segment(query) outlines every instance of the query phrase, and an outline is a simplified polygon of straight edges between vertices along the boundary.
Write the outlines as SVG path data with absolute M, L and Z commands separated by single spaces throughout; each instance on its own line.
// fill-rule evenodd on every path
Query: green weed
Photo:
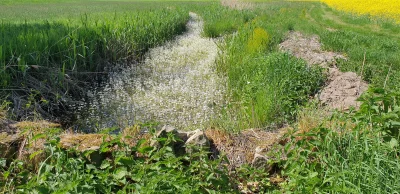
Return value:
M 381 96 L 383 90 L 377 89 L 369 90 L 374 96 L 369 95 L 361 100 L 363 102 L 362 107 L 358 112 L 343 115 L 337 114 L 330 118 L 331 122 L 343 124 L 336 129 L 329 128 L 325 128 L 321 126 L 304 133 L 298 133 L 288 137 L 292 141 L 284 147 L 287 160 L 282 160 L 278 162 L 282 165 L 282 175 L 287 177 L 287 181 L 280 186 L 286 192 L 316 193 L 320 192 L 339 193 L 392 193 L 400 190 L 400 182 L 394 178 L 400 175 L 400 162 L 398 159 L 399 152 L 398 145 L 395 140 L 387 139 L 389 131 L 398 130 L 393 124 L 399 122 L 399 116 L 388 117 L 389 114 L 398 114 L 385 108 L 388 102 L 390 109 L 396 107 L 393 103 L 397 103 L 398 94 L 394 93 L 385 93 L 385 97 Z M 347 120 L 352 120 L 356 125 L 350 129 L 345 124 Z
M 248 181 L 263 181 L 259 188 L 263 189 L 268 187 L 266 177 L 262 173 L 255 174 L 256 170 L 250 167 L 244 167 L 239 171 L 231 174 L 225 165 L 226 161 L 224 157 L 213 160 L 209 159 L 209 153 L 201 149 L 195 153 L 180 154 L 175 152 L 171 143 L 182 140 L 170 133 L 168 137 L 155 139 L 161 147 L 149 147 L 147 141 L 143 139 L 138 141 L 136 145 L 132 146 L 124 142 L 121 135 L 117 136 L 111 141 L 103 143 L 98 151 L 90 151 L 80 152 L 72 148 L 67 150 L 59 146 L 59 138 L 49 138 L 42 153 L 44 154 L 37 170 L 31 169 L 29 163 L 16 160 L 7 165 L 6 160 L 0 160 L 0 184 L 2 191 L 13 193 L 28 193 L 32 192 L 49 193 L 59 192 L 112 193 L 212 193 L 220 192 L 225 193 L 236 193 L 237 186 L 240 182 L 239 177 Z M 94 160 L 96 155 L 104 155 L 107 157 L 97 163 L 89 162 Z
M 270 50 L 270 44 L 274 44 L 273 39 L 269 34 L 268 27 L 264 24 L 262 19 L 257 18 L 253 21 L 246 24 L 233 36 L 226 38 L 225 52 L 222 56 L 217 68 L 220 72 L 229 78 L 228 84 L 232 99 L 231 103 L 224 113 L 225 119 L 230 121 L 223 128 L 234 130 L 271 125 L 279 126 L 284 123 L 292 121 L 295 115 L 297 107 L 308 101 L 309 96 L 317 92 L 324 82 L 324 77 L 320 68 L 308 66 L 302 61 L 288 55 Z

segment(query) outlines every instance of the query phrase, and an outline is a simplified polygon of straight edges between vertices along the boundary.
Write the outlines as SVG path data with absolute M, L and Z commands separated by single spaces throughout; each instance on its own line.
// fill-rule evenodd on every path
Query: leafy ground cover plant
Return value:
M 22 192 L 39 192 L 43 193 L 84 192 L 94 193 L 98 192 L 105 193 L 113 192 L 118 193 L 134 192 L 141 193 L 157 193 L 161 191 L 165 193 L 172 193 L 190 191 L 204 192 L 207 191 L 229 189 L 231 185 L 227 176 L 226 169 L 219 165 L 221 160 L 212 161 L 208 159 L 206 153 L 199 153 L 182 156 L 176 156 L 172 147 L 168 146 L 171 141 L 178 141 L 171 135 L 167 138 L 161 138 L 157 140 L 163 146 L 158 149 L 154 147 L 146 146 L 144 140 L 139 141 L 136 145 L 131 147 L 122 143 L 121 139 L 117 138 L 110 142 L 102 144 L 98 154 L 110 153 L 109 157 L 97 165 L 91 163 L 86 159 L 94 151 L 89 151 L 82 153 L 75 150 L 64 150 L 59 147 L 57 139 L 47 142 L 45 150 L 47 158 L 41 163 L 37 172 L 30 172 L 24 168 L 25 164 L 21 161 L 14 161 L 5 169 L 6 165 L 3 160 L 2 182 L 5 184 L 1 186 L 9 191 Z M 114 146 L 120 146 L 118 151 L 109 152 Z M 140 153 L 140 157 L 135 156 Z
M 334 128 L 327 128 L 320 126 L 306 132 L 294 134 L 288 138 L 293 140 L 284 147 L 287 160 L 283 160 L 279 161 L 282 166 L 282 175 L 286 177 L 287 181 L 280 186 L 286 192 L 296 192 L 317 193 L 321 192 L 338 193 L 392 193 L 400 190 L 400 183 L 398 179 L 394 178 L 400 175 L 399 147 L 397 141 L 398 135 L 391 132 L 394 130 L 398 131 L 392 123 L 396 123 L 400 120 L 398 116 L 392 116 L 398 113 L 391 108 L 395 108 L 399 94 L 379 89 L 370 89 L 370 91 L 361 98 L 362 103 L 362 108 L 355 113 L 334 115 L 331 119 L 336 123 L 344 123 Z M 353 126 L 347 126 L 349 119 Z
M 382 133 L 381 135 L 386 142 L 389 142 L 392 147 L 398 147 L 400 138 L 400 105 L 399 107 L 400 93 L 396 91 L 387 90 L 380 88 L 370 88 L 359 100 L 363 103 L 359 110 L 356 114 L 354 118 L 359 122 L 367 122 L 370 126 L 365 126 L 373 129 Z
M 223 157 L 210 159 L 210 153 L 203 149 L 190 149 L 198 151 L 183 154 L 175 150 L 172 142 L 182 141 L 170 132 L 168 136 L 155 139 L 157 146 L 151 147 L 148 140 L 143 139 L 139 140 L 135 144 L 127 143 L 131 137 L 125 136 L 123 140 L 121 135 L 116 136 L 110 141 L 105 141 L 98 150 L 79 151 L 75 148 L 65 149 L 59 143 L 60 139 L 56 136 L 49 137 L 41 153 L 41 161 L 34 167 L 30 164 L 37 155 L 33 153 L 28 161 L 16 160 L 10 161 L 0 160 L 0 185 L 2 192 L 19 193 L 35 192 L 44 193 L 63 193 L 67 192 L 82 193 L 182 193 L 237 193 L 239 184 L 245 184 L 249 182 L 257 182 L 257 187 L 251 189 L 264 190 L 269 188 L 267 173 L 253 173 L 265 171 L 257 170 L 249 166 L 243 167 L 237 171 L 230 171 L 227 167 L 227 160 Z

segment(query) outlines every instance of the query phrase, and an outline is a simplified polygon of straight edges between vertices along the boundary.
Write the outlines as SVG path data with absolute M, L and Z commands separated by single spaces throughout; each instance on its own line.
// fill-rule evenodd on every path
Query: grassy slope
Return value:
M 338 66 L 343 71 L 352 71 L 357 73 L 372 85 L 397 90 L 400 82 L 400 67 L 399 26 L 390 21 L 376 20 L 366 17 L 357 17 L 333 10 L 318 2 L 305 2 L 270 1 L 262 3 L 255 3 L 256 10 L 249 11 L 220 11 L 211 17 L 207 16 L 208 12 L 204 13 L 206 20 L 206 35 L 211 36 L 238 31 L 237 37 L 228 39 L 228 46 L 227 56 L 219 67 L 228 75 L 233 96 L 233 105 L 239 105 L 229 113 L 222 123 L 229 124 L 222 127 L 237 130 L 252 127 L 261 127 L 282 122 L 291 122 L 298 109 L 296 105 L 300 105 L 305 101 L 299 100 L 314 92 L 318 82 L 303 82 L 301 77 L 296 76 L 297 81 L 290 77 L 290 73 L 276 77 L 272 77 L 263 71 L 256 76 L 252 71 L 252 64 L 261 64 L 264 55 L 256 56 L 246 48 L 251 42 L 252 30 L 259 28 L 263 29 L 267 34 L 266 42 L 260 52 L 276 52 L 279 44 L 290 30 L 300 31 L 306 34 L 316 34 L 320 36 L 325 50 L 345 53 L 350 60 L 339 62 Z M 282 95 L 272 93 L 279 92 L 275 88 L 290 88 L 290 85 L 284 85 L 286 79 L 299 83 L 299 88 L 310 88 L 308 93 L 301 89 L 295 92 L 290 89 Z M 279 80 L 278 85 L 274 86 L 274 90 L 267 92 L 262 92 L 270 82 L 259 82 L 260 76 L 267 80 Z M 363 68 L 364 54 L 366 58 Z M 270 94 L 275 97 L 271 100 Z M 299 76 L 302 70 L 298 70 Z M 280 101 L 281 97 L 285 101 Z
M 250 17 L 250 22 L 241 27 L 237 27 L 238 32 L 232 39 L 228 38 L 227 58 L 223 58 L 219 66 L 228 76 L 233 97 L 232 105 L 239 104 L 239 108 L 234 108 L 220 124 L 227 129 L 239 130 L 248 127 L 264 126 L 272 122 L 263 116 L 277 115 L 270 110 L 284 111 L 279 117 L 271 120 L 277 121 L 290 113 L 281 108 L 282 103 L 290 101 L 302 95 L 294 97 L 290 95 L 293 90 L 287 91 L 283 96 L 288 97 L 283 101 L 279 101 L 279 96 L 275 94 L 284 84 L 273 85 L 274 90 L 262 93 L 276 80 L 283 82 L 292 74 L 288 72 L 268 74 L 268 65 L 263 64 L 271 59 L 269 53 L 276 52 L 278 44 L 282 41 L 289 30 L 301 31 L 306 34 L 316 34 L 320 36 L 325 49 L 347 53 L 349 61 L 340 61 L 339 66 L 342 71 L 353 71 L 363 75 L 363 78 L 376 87 L 384 87 L 398 92 L 400 56 L 398 31 L 399 26 L 391 22 L 365 17 L 359 17 L 333 10 L 319 3 L 311 2 L 281 2 L 257 3 L 256 17 Z M 305 130 L 304 134 L 293 134 L 286 146 L 278 149 L 284 149 L 289 160 L 277 160 L 281 168 L 281 176 L 286 176 L 287 181 L 281 184 L 281 192 L 308 193 L 326 192 L 331 193 L 391 193 L 400 189 L 400 182 L 392 178 L 400 176 L 398 155 L 399 151 L 398 137 L 400 111 L 398 101 L 399 93 L 378 91 L 371 91 L 364 97 L 362 109 L 355 114 L 336 114 L 332 117 L 324 118 L 325 113 L 314 106 L 310 109 L 306 109 L 289 106 L 294 113 L 300 110 L 300 115 L 306 115 L 297 118 L 298 123 L 292 126 L 297 130 Z M 256 28 L 261 28 L 268 33 L 268 44 L 255 55 L 246 50 L 246 40 L 251 42 L 252 32 Z M 210 35 L 230 32 L 232 21 L 215 17 L 215 21 L 209 22 L 213 25 Z M 299 82 L 300 88 L 309 87 L 314 85 Z M 366 59 L 363 73 L 361 70 L 364 59 L 364 52 Z M 277 67 L 283 62 L 278 60 Z M 244 15 L 238 18 L 248 18 Z M 274 102 L 270 104 L 271 96 Z M 298 68 L 301 76 L 302 69 Z M 290 63 L 296 64 L 295 60 Z M 260 78 L 265 80 L 259 82 Z
M 346 53 L 351 60 L 348 62 L 343 62 L 339 63 L 339 68 L 343 71 L 354 71 L 363 76 L 364 80 L 378 87 L 383 87 L 386 81 L 386 86 L 391 89 L 399 90 L 400 76 L 400 46 L 399 26 L 390 21 L 382 20 L 375 20 L 364 16 L 358 17 L 336 11 L 322 5 L 322 8 L 311 10 L 310 16 L 311 22 L 322 27 L 330 27 L 339 31 L 333 32 L 312 30 L 320 35 L 326 49 L 333 50 Z M 361 71 L 364 58 L 365 53 L 365 65 L 362 73 Z

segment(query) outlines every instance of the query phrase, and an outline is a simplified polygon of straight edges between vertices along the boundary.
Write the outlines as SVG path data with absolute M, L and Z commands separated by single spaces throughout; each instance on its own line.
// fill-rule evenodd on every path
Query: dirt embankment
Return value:
M 336 60 L 347 60 L 345 56 L 339 53 L 332 52 L 323 50 L 318 36 L 315 35 L 311 36 L 306 36 L 298 32 L 290 32 L 286 40 L 280 44 L 280 49 L 306 61 L 310 65 L 318 65 L 326 69 L 328 74 L 328 79 L 326 85 L 317 96 L 322 104 L 330 109 L 347 110 L 351 107 L 358 108 L 361 104 L 355 100 L 368 88 L 368 84 L 359 76 L 353 72 L 341 72 L 336 66 Z

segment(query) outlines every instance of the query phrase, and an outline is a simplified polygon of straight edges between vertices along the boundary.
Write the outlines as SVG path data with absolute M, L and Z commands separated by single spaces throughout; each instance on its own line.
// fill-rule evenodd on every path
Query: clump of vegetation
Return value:
M 324 117 L 318 107 L 312 105 L 304 112 L 318 112 L 320 119 L 314 121 L 315 125 L 299 132 L 295 130 L 287 135 L 285 142 L 277 145 L 268 155 L 270 159 L 268 163 L 275 165 L 272 176 L 264 169 L 255 169 L 246 165 L 233 170 L 226 167 L 228 161 L 222 156 L 210 159 L 210 154 L 202 149 L 184 154 L 175 151 L 172 143 L 181 140 L 170 132 L 167 137 L 157 138 L 159 147 L 149 147 L 149 139 L 137 140 L 132 144 L 132 137 L 121 135 L 104 135 L 104 142 L 96 149 L 80 150 L 73 146 L 69 148 L 61 145 L 57 135 L 36 135 L 33 140 L 46 139 L 45 147 L 39 152 L 32 153 L 28 160 L 0 161 L 0 185 L 4 191 L 17 192 L 135 192 L 156 193 L 197 192 L 201 193 L 218 192 L 236 193 L 240 191 L 255 192 L 294 192 L 309 193 L 319 192 L 350 193 L 381 192 L 390 193 L 400 190 L 400 181 L 394 178 L 400 175 L 399 147 L 398 140 L 399 136 L 387 131 L 398 131 L 398 117 L 387 117 L 388 114 L 398 114 L 398 93 L 380 89 L 372 89 L 362 97 L 362 109 L 349 113 L 337 113 L 330 117 Z M 41 160 L 35 160 L 39 153 Z M 391 97 L 382 99 L 382 95 Z M 388 109 L 382 107 L 389 104 Z M 367 117 L 369 111 L 371 117 Z
M 248 52 L 252 53 L 256 52 L 261 49 L 262 50 L 268 45 L 269 39 L 270 38 L 267 32 L 262 28 L 255 28 L 253 32 L 253 34 L 248 41 L 247 46 L 247 48 Z
M 265 29 L 261 21 L 256 20 L 241 27 L 236 35 L 227 38 L 225 48 L 225 52 L 217 67 L 221 73 L 228 77 L 228 85 L 232 98 L 231 107 L 224 113 L 228 118 L 229 122 L 223 128 L 235 130 L 272 125 L 279 126 L 284 123 L 290 121 L 294 118 L 297 107 L 308 101 L 309 96 L 317 92 L 324 82 L 324 77 L 322 71 L 317 67 L 308 66 L 305 62 L 286 54 L 273 51 L 269 53 L 270 36 Z M 234 119 L 229 115 L 233 115 Z
M 400 168 L 398 135 L 399 127 L 398 123 L 399 119 L 397 110 L 399 107 L 397 98 L 400 97 L 399 93 L 387 91 L 380 89 L 372 89 L 361 98 L 362 103 L 362 108 L 358 111 L 354 113 L 344 114 L 337 114 L 324 122 L 332 122 L 339 124 L 334 127 L 327 128 L 323 125 L 301 133 L 292 134 L 287 137 L 291 140 L 284 148 L 287 159 L 279 161 L 282 169 L 282 176 L 287 177 L 287 181 L 281 185 L 282 189 L 295 192 L 308 193 L 322 192 L 347 193 L 392 193 L 400 190 L 400 181 L 392 177 L 400 176 Z
M 248 22 L 256 16 L 254 12 L 247 10 L 234 10 L 217 4 L 213 4 L 207 9 L 202 8 L 198 8 L 199 13 L 203 18 L 205 22 L 203 31 L 205 36 L 214 38 L 233 33 L 239 29 L 243 24 Z

